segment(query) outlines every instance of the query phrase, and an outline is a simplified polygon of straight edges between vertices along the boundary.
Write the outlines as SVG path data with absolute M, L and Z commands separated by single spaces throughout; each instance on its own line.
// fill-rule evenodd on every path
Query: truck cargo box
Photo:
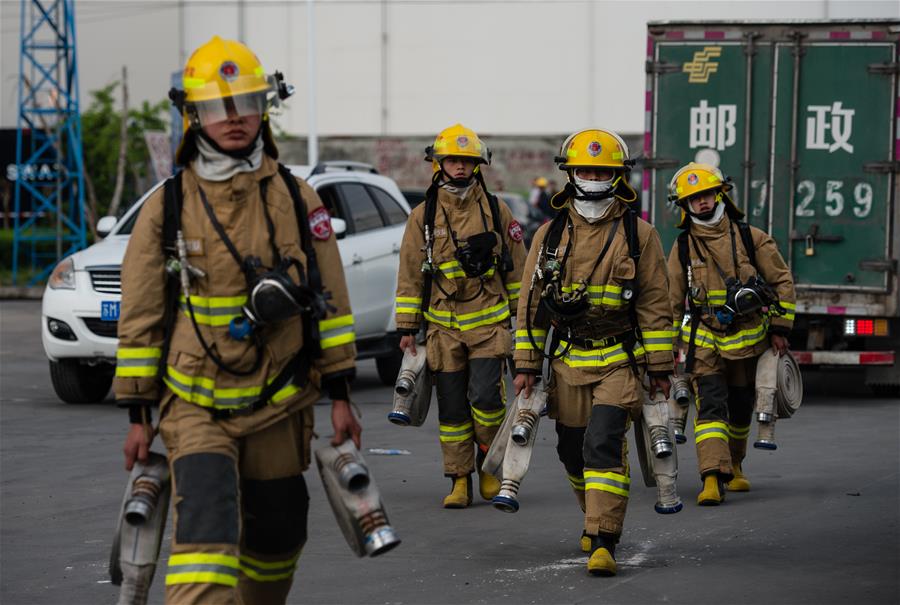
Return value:
M 866 380 L 874 389 L 892 392 L 900 387 L 900 306 L 897 271 L 900 242 L 897 176 L 900 156 L 898 77 L 899 21 L 863 20 L 803 22 L 648 22 L 646 116 L 642 180 L 643 207 L 660 232 L 667 252 L 675 242 L 679 209 L 667 201 L 667 186 L 677 167 L 691 161 L 715 164 L 735 180 L 734 198 L 752 224 L 772 234 L 793 272 L 798 296 L 796 329 L 790 341 L 802 362 L 818 365 L 871 365 Z

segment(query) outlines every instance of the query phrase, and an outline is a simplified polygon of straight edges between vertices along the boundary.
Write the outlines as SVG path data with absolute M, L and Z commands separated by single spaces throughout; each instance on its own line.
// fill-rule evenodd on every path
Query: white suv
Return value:
M 375 358 L 379 376 L 385 384 L 394 384 L 401 360 L 394 320 L 393 304 L 398 270 L 400 244 L 410 208 L 395 182 L 368 165 L 354 162 L 325 162 L 314 167 L 290 166 L 291 171 L 305 180 L 316 190 L 331 214 L 348 286 L 357 336 L 358 359 Z M 102 218 L 97 227 L 100 234 L 108 233 L 103 240 L 62 260 L 53 271 L 44 292 L 42 304 L 42 342 L 50 364 L 51 379 L 57 395 L 67 403 L 88 403 L 102 401 L 109 391 L 114 373 L 117 343 L 117 324 L 121 294 L 120 270 L 127 243 L 141 206 L 150 194 L 163 184 L 159 183 L 135 203 L 117 223 L 112 217 Z

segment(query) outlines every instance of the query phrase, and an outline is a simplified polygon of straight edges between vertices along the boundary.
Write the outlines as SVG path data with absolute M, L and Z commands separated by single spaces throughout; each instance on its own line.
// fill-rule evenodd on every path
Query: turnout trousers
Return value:
M 630 480 L 626 434 L 630 426 L 632 416 L 639 407 L 641 386 L 630 366 L 621 366 L 599 376 L 597 381 L 582 385 L 565 384 L 554 372 L 550 387 L 550 417 L 556 419 L 557 453 L 565 469 L 569 481 L 584 512 L 584 532 L 590 536 L 603 535 L 617 541 L 622 532 L 630 490 Z
M 697 356 L 692 377 L 697 415 L 694 425 L 694 432 L 700 477 L 717 472 L 726 482 L 733 476 L 732 464 L 740 464 L 746 455 L 747 443 L 750 431 L 755 397 L 755 375 L 758 356 L 733 360 L 719 357 L 711 363 Z
M 426 342 L 429 365 L 435 375 L 439 417 L 439 436 L 442 452 L 444 474 L 449 477 L 461 477 L 472 473 L 475 468 L 477 448 L 479 460 L 483 459 L 504 419 L 506 391 L 503 376 L 503 366 L 510 349 L 511 338 L 508 329 L 498 323 L 463 332 L 430 326 Z
M 168 451 L 173 482 L 174 526 L 171 552 L 166 573 L 166 604 L 258 604 L 285 603 L 300 553 L 307 537 L 308 492 L 302 473 L 309 464 L 313 414 L 311 404 L 260 430 L 242 435 L 229 420 L 215 420 L 208 410 L 175 397 L 165 408 L 160 423 L 160 432 Z

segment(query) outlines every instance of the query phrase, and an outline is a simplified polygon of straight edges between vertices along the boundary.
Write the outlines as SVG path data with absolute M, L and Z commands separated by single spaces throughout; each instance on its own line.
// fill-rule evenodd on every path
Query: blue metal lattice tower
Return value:
M 87 239 L 84 211 L 84 180 L 75 27 L 74 0 L 21 0 L 20 47 L 16 165 L 12 282 L 16 285 L 20 268 L 30 266 L 38 271 L 29 280 L 30 285 L 42 281 L 60 259 L 86 246 Z M 30 131 L 26 148 L 25 131 Z

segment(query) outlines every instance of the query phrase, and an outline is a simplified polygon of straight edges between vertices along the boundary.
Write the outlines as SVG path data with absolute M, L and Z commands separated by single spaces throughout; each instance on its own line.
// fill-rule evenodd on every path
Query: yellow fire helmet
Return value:
M 563 143 L 555 160 L 560 170 L 566 171 L 568 175 L 568 183 L 563 189 L 555 194 L 551 200 L 551 206 L 558 210 L 564 207 L 577 191 L 573 182 L 575 168 L 610 168 L 616 171 L 614 190 L 615 197 L 624 203 L 631 203 L 638 200 L 637 192 L 628 183 L 628 175 L 634 162 L 630 159 L 628 146 L 618 134 L 604 129 L 585 129 L 570 135 Z
M 424 160 L 432 162 L 434 173 L 440 171 L 440 162 L 449 156 L 474 158 L 476 162 L 476 173 L 480 164 L 489 165 L 491 160 L 491 152 L 474 131 L 458 123 L 441 131 L 436 138 L 433 145 L 426 147 Z
M 192 133 L 207 125 L 227 120 L 231 116 L 263 116 L 263 135 L 267 153 L 277 158 L 277 153 L 268 118 L 268 109 L 293 94 L 293 87 L 286 85 L 280 73 L 267 75 L 256 55 L 242 42 L 214 37 L 195 50 L 186 63 L 182 78 L 183 90 L 172 89 L 168 95 L 184 117 L 184 134 L 177 156 L 178 164 L 184 164 L 196 154 Z
M 728 193 L 733 187 L 730 177 L 725 176 L 721 170 L 709 164 L 690 162 L 675 172 L 669 184 L 669 201 L 681 207 L 681 217 L 677 227 L 687 227 L 688 200 L 694 196 L 703 192 L 713 190 L 717 192 L 716 203 L 722 202 L 726 204 L 726 211 L 731 218 L 738 220 L 744 218 L 744 213 L 736 206 Z

